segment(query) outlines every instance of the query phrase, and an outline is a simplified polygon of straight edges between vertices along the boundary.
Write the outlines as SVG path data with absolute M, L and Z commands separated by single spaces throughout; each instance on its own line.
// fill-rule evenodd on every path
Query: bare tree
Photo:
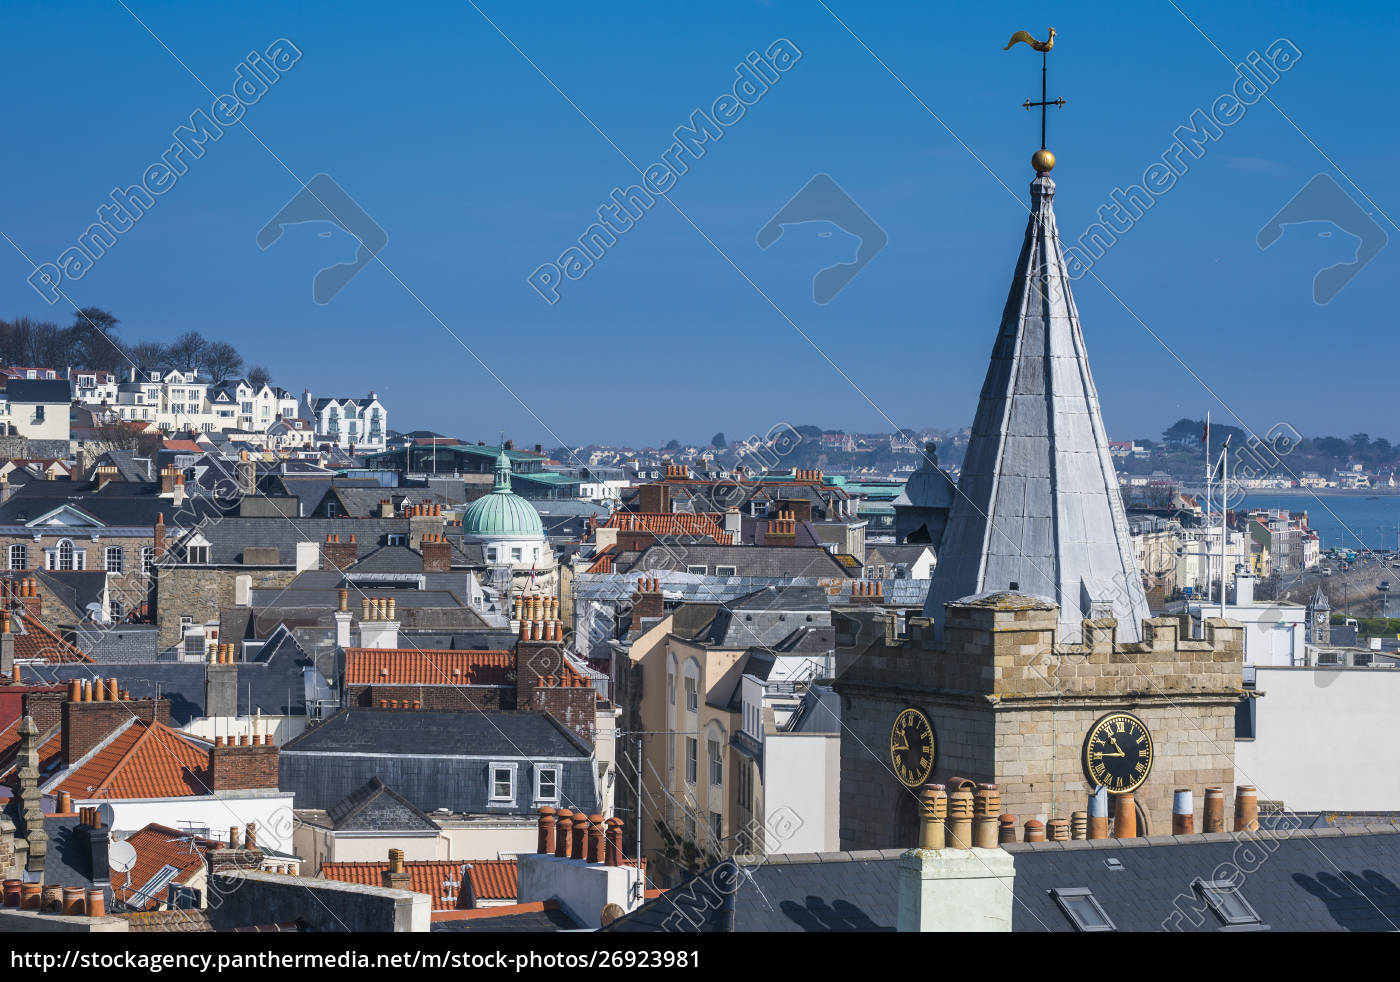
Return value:
M 127 356 L 136 367 L 142 369 L 157 369 L 162 370 L 169 367 L 172 363 L 168 348 L 164 345 L 156 342 L 142 342 L 129 346 L 126 350 Z M 131 364 L 124 364 L 123 368 L 129 368 Z
M 247 381 L 256 388 L 260 388 L 262 385 L 270 383 L 271 377 L 269 370 L 261 365 L 255 365 L 247 374 Z
M 195 331 L 189 331 L 179 335 L 169 347 L 168 352 L 174 367 L 185 371 L 189 371 L 200 368 L 209 345 L 202 335 Z
M 237 376 L 244 364 L 243 358 L 231 344 L 222 341 L 208 344 L 203 354 L 202 363 L 210 380 L 217 381 Z

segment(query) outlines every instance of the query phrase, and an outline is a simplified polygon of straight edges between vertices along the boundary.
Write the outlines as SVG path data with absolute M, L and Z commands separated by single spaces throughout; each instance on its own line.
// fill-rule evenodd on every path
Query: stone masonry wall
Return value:
M 904 787 L 893 774 L 889 759 L 890 728 L 899 711 L 914 706 L 930 716 L 939 747 L 932 781 L 943 783 L 954 775 L 999 784 L 1003 811 L 1019 819 L 1063 817 L 1086 807 L 1089 788 L 1081 762 L 1083 742 L 1093 722 L 1110 711 L 1130 711 L 1144 720 L 1154 740 L 1154 764 L 1148 780 L 1135 794 L 1156 834 L 1169 827 L 1173 788 L 1192 788 L 1199 813 L 1206 786 L 1219 785 L 1231 796 L 1234 777 L 1234 709 L 1242 693 L 1243 629 L 1237 624 L 1210 618 L 1202 641 L 1180 638 L 1176 620 L 1162 618 L 1145 621 L 1143 642 L 1117 645 L 1115 621 L 1085 621 L 1085 644 L 1055 645 L 1055 605 L 1022 595 L 1005 594 L 949 605 L 945 641 L 935 643 L 927 619 L 911 618 L 908 638 L 895 637 L 892 622 L 878 612 L 860 612 L 838 618 L 837 688 L 842 700 L 841 848 L 909 848 L 917 836 L 916 792 Z
M 158 566 L 155 610 L 158 627 L 158 648 L 164 651 L 178 644 L 181 637 L 181 616 L 190 616 L 197 625 L 217 616 L 217 612 L 234 606 L 236 581 L 239 575 L 250 575 L 252 588 L 283 589 L 294 577 L 296 572 L 292 568 Z

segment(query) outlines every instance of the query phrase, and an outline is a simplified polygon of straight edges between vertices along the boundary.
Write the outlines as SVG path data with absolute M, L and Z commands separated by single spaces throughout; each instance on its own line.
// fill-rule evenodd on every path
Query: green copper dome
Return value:
M 526 537 L 543 538 L 544 534 L 539 514 L 529 502 L 512 492 L 510 479 L 511 467 L 508 456 L 503 449 L 496 460 L 494 485 L 491 493 L 478 499 L 468 507 L 462 518 L 463 535 L 486 538 L 497 537 Z

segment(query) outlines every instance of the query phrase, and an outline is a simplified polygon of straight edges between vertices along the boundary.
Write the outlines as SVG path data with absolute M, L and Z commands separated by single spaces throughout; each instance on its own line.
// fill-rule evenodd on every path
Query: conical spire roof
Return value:
M 1031 214 L 984 384 L 958 488 L 924 609 L 941 634 L 945 603 L 981 593 L 1016 589 L 1060 604 L 1060 641 L 1079 642 L 1084 617 L 1117 617 L 1119 640 L 1141 640 L 1142 622 L 1149 614 L 1064 260 L 1052 205 L 1056 184 L 1042 172 L 1031 184 Z

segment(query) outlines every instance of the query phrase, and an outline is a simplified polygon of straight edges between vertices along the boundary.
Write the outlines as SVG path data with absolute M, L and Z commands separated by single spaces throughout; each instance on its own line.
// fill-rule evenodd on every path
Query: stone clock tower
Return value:
M 862 611 L 838 618 L 837 688 L 842 702 L 841 848 L 906 847 L 916 840 L 916 784 L 958 776 L 1000 785 L 1002 809 L 1022 820 L 1070 816 L 1098 783 L 1133 791 L 1148 832 L 1169 830 L 1173 788 L 1221 786 L 1231 793 L 1234 779 L 1234 712 L 1242 692 L 1243 628 L 1223 620 L 1207 620 L 1203 641 L 1183 636 L 1177 619 L 1150 619 L 1053 214 L 1053 156 L 1037 153 L 1030 219 L 982 392 L 923 617 L 911 618 L 903 635 L 878 612 Z M 930 761 L 903 748 L 909 741 L 894 723 L 912 708 L 932 724 L 935 750 Z M 1086 756 L 1086 741 L 1098 721 L 1110 714 L 1128 714 L 1129 732 L 1146 729 L 1139 746 L 1107 738 Z M 1124 765 L 1122 775 L 1091 784 L 1088 769 Z

